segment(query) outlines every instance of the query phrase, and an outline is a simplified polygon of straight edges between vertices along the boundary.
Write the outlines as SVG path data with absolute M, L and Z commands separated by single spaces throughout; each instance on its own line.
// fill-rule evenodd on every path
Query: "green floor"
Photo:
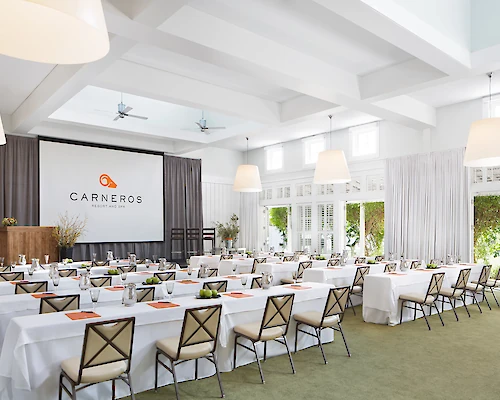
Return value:
M 293 355 L 297 374 L 292 376 L 287 356 L 271 358 L 263 364 L 266 384 L 261 385 L 256 363 L 222 374 L 222 379 L 227 398 L 236 400 L 251 399 L 296 399 L 311 400 L 330 399 L 375 400 L 379 399 L 432 400 L 492 399 L 498 396 L 499 352 L 500 310 L 491 298 L 492 311 L 488 310 L 485 302 L 482 315 L 476 307 L 469 307 L 472 318 L 468 318 L 464 309 L 458 310 L 460 321 L 456 322 L 452 311 L 444 312 L 445 327 L 442 327 L 437 316 L 430 317 L 432 331 L 428 331 L 423 319 L 393 327 L 363 323 L 359 306 L 356 318 L 349 309 L 343 324 L 352 355 L 349 359 L 339 335 L 336 342 L 326 345 L 325 349 L 329 364 L 324 366 L 319 348 L 315 347 L 300 351 Z M 219 394 L 216 377 L 180 383 L 180 400 L 198 399 L 203 400 L 217 398 Z M 175 399 L 175 388 L 171 385 L 158 390 L 141 393 L 136 396 L 138 400 Z

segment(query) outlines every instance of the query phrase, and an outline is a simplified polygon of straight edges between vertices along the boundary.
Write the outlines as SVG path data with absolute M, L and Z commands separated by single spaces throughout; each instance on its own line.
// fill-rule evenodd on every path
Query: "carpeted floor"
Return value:
M 227 398 L 236 400 L 259 399 L 273 400 L 290 399 L 317 400 L 327 399 L 372 400 L 384 399 L 433 400 L 492 399 L 498 396 L 498 372 L 500 365 L 498 336 L 500 329 L 500 310 L 491 298 L 492 312 L 484 304 L 482 315 L 476 307 L 469 306 L 472 318 L 468 318 L 464 309 L 458 309 L 460 321 L 456 322 L 452 311 L 444 312 L 445 327 L 442 327 L 437 316 L 432 316 L 430 320 L 432 331 L 428 331 L 424 319 L 394 327 L 363 323 L 361 313 L 361 308 L 357 306 L 357 317 L 348 309 L 343 325 L 352 355 L 348 359 L 340 334 L 335 342 L 324 346 L 329 364 L 324 365 L 319 348 L 315 347 L 292 354 L 298 374 L 292 375 L 287 355 L 268 359 L 263 365 L 266 383 L 261 385 L 256 363 L 222 374 L 222 380 Z M 179 383 L 181 400 L 206 400 L 220 397 L 215 376 L 197 381 Z M 158 390 L 137 394 L 137 400 L 175 399 L 173 384 Z

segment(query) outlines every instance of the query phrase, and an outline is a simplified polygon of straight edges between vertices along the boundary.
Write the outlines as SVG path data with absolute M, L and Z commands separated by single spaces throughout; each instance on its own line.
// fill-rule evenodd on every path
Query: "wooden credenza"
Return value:
M 0 256 L 5 258 L 5 264 L 18 260 L 18 254 L 26 254 L 27 263 L 31 263 L 31 258 L 39 258 L 41 263 L 44 263 L 44 255 L 49 254 L 51 262 L 59 259 L 58 253 L 57 242 L 52 236 L 53 227 L 21 226 L 11 226 L 7 227 L 0 227 Z

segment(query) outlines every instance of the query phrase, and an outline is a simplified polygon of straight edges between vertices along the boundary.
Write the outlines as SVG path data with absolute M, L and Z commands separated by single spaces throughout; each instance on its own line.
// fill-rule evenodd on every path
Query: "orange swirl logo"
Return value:
M 116 188 L 117 186 L 117 184 L 111 179 L 109 175 L 105 174 L 102 174 L 99 179 L 100 184 L 105 187 L 112 188 Z

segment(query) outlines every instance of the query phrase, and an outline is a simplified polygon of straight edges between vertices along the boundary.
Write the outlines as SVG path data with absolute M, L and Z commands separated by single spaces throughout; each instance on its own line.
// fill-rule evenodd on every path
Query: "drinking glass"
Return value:
M 96 253 L 92 253 L 92 262 L 96 262 L 97 260 L 97 255 Z
M 246 287 L 248 277 L 245 275 L 241 275 L 240 278 L 242 286 L 243 286 L 243 290 L 247 288 Z
M 91 288 L 90 291 L 91 301 L 92 299 L 93 311 L 95 312 L 96 303 L 97 303 L 99 298 L 100 290 L 99 288 Z
M 147 269 L 150 267 L 150 260 L 149 259 L 145 259 L 145 265 Z
M 172 295 L 174 288 L 174 281 L 168 281 L 166 282 L 165 283 L 166 289 L 169 296 L 168 301 L 171 301 Z
M 45 254 L 44 257 L 45 260 L 45 264 L 49 264 L 49 259 L 51 257 L 47 254 Z
M 124 284 L 127 278 L 127 272 L 121 272 L 121 278 L 122 284 Z
M 232 269 L 233 275 L 236 273 L 237 267 L 236 263 L 233 262 L 232 265 Z
M 153 263 L 156 264 L 157 262 L 158 256 L 154 254 L 152 255 Z
M 5 258 L 4 257 L 0 257 L 0 267 L 3 267 L 4 266 L 4 262 Z
M 190 265 L 188 265 L 187 272 L 188 276 L 191 276 L 193 269 L 192 271 L 192 266 Z
M 55 290 L 54 288 L 55 292 L 56 291 L 59 285 L 60 281 L 60 276 L 61 275 L 57 274 L 55 275 L 54 275 L 52 279 Z

